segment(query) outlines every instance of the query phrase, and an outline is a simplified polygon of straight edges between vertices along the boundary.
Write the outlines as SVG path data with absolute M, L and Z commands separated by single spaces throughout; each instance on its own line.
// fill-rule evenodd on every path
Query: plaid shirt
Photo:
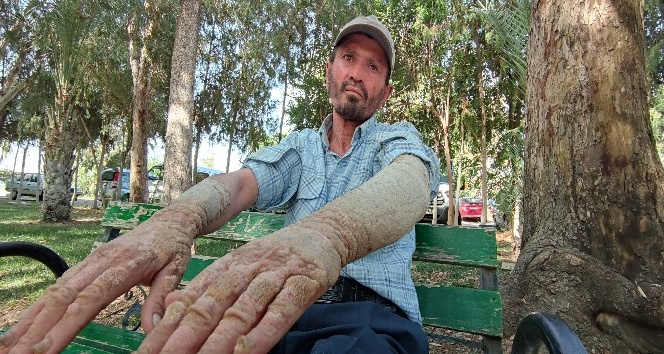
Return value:
M 397 157 L 403 154 L 418 156 L 428 167 L 432 199 L 437 191 L 439 178 L 439 161 L 431 149 L 424 145 L 419 133 L 412 124 L 403 122 L 390 125 L 376 122 L 376 118 L 372 117 L 357 128 L 352 139 L 352 146 L 342 158 L 329 150 L 328 133 L 333 120 L 328 115 L 318 132 L 308 129 L 292 133 L 278 145 L 264 148 L 249 156 L 244 165 L 252 170 L 258 182 L 259 194 L 255 207 L 260 210 L 287 209 L 286 226 L 319 209 L 327 203 L 359 186 L 388 165 Z M 396 242 L 373 252 L 345 266 L 340 275 L 351 277 L 392 301 L 405 311 L 411 320 L 422 323 L 414 285 L 411 276 L 412 255 L 415 248 L 415 233 L 413 229 Z

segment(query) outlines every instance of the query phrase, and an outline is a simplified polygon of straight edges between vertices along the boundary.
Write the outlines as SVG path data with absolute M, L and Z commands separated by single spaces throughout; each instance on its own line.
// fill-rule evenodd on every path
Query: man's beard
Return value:
M 353 95 L 344 95 L 347 86 L 351 85 L 349 81 L 344 81 L 340 87 L 333 83 L 330 83 L 328 90 L 337 103 L 333 107 L 336 113 L 347 120 L 361 122 L 365 121 L 371 117 L 379 107 L 380 103 L 380 99 L 384 94 L 384 89 L 381 90 L 377 96 L 369 97 L 367 90 L 361 83 L 354 86 L 362 91 L 366 103 L 362 103 L 359 98 L 358 98 Z
M 357 97 L 351 96 L 347 96 L 345 100 L 341 97 L 338 105 L 334 109 L 339 115 L 351 121 L 365 121 L 370 117 L 365 117 L 364 110 L 364 106 Z

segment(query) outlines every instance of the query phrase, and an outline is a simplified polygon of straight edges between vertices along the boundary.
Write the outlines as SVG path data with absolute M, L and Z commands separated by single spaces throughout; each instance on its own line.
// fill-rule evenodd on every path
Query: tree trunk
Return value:
M 168 119 L 165 150 L 164 169 L 164 195 L 161 203 L 168 204 L 191 186 L 192 182 L 191 156 L 192 148 L 192 134 L 194 99 L 194 88 L 200 7 L 200 0 L 180 0 L 178 17 L 172 59 Z
M 235 126 L 236 122 L 235 115 L 232 122 L 233 126 L 231 127 L 231 131 L 229 135 L 227 160 L 225 171 L 227 173 L 229 173 L 230 168 L 230 164 L 232 151 L 232 147 L 234 143 L 235 135 Z M 237 112 L 233 114 L 237 115 Z
M 71 204 L 69 198 L 69 190 L 72 180 L 72 168 L 74 161 L 74 153 L 76 146 L 76 136 L 78 135 L 77 120 L 73 118 L 74 112 L 71 100 L 74 99 L 64 86 L 56 94 L 56 103 L 51 111 L 46 113 L 47 128 L 45 130 L 44 181 L 42 210 L 43 214 L 42 219 L 48 222 L 71 221 Z
M 445 110 L 443 118 L 443 139 L 445 159 L 446 168 L 448 179 L 448 218 L 447 216 L 448 225 L 457 225 L 456 210 L 454 194 L 455 190 L 454 173 L 452 166 L 452 163 L 450 149 L 450 112 L 451 108 L 450 106 L 451 84 L 448 88 L 445 103 Z
M 142 43 L 140 51 L 137 46 L 137 14 L 133 14 L 129 22 L 128 31 L 130 40 L 129 47 L 133 84 L 133 90 L 132 131 L 130 189 L 131 202 L 147 202 L 147 154 L 148 124 L 148 104 L 150 100 L 150 75 L 151 55 L 148 49 L 149 43 L 152 39 L 159 20 L 158 11 L 150 0 L 144 0 L 144 8 L 148 18 L 148 22 L 142 33 Z
M 42 173 L 42 146 L 42 141 L 41 136 L 39 140 L 38 153 L 38 158 L 37 173 L 40 174 Z M 38 178 L 37 189 L 38 190 L 42 190 L 42 186 L 43 182 L 41 178 Z
M 481 129 L 481 193 L 482 203 L 481 224 L 487 224 L 487 145 L 487 141 L 486 137 L 487 133 L 487 127 L 486 108 L 484 100 L 483 59 L 482 50 L 483 46 L 481 41 L 479 38 L 479 33 L 476 32 L 476 36 L 475 41 L 477 45 L 479 56 L 477 63 L 477 72 L 478 98 L 480 109 L 482 126 Z
M 93 205 L 93 209 L 98 209 L 98 201 L 101 197 L 101 191 L 102 183 L 101 176 L 103 169 L 104 165 L 104 161 L 106 150 L 106 146 L 108 146 L 108 134 L 103 134 L 100 140 L 101 144 L 100 149 L 99 159 L 96 159 L 96 154 L 94 151 L 94 147 L 91 149 L 93 157 L 96 163 L 96 176 L 97 176 L 95 185 Z
M 200 148 L 202 132 L 201 122 L 200 117 L 196 117 L 195 113 L 195 125 L 194 123 L 195 131 L 194 146 L 192 164 L 192 170 L 191 179 L 195 185 L 196 182 L 196 173 L 198 169 L 198 159 L 200 152 Z
M 282 101 L 282 106 L 280 122 L 279 129 L 278 141 L 281 142 L 285 117 L 287 98 L 288 79 L 288 75 L 290 63 L 290 50 L 286 51 L 284 78 L 284 89 Z
M 17 195 L 17 199 L 16 197 L 17 202 L 21 200 L 22 195 L 24 178 L 23 177 L 25 173 L 25 165 L 27 153 L 29 146 L 27 142 L 23 150 L 23 155 L 21 169 L 19 185 Z
M 528 59 L 527 111 L 522 248 L 516 267 L 505 287 L 505 329 L 509 337 L 520 317 L 531 311 L 542 310 L 559 314 L 575 328 L 590 352 L 605 353 L 662 353 L 664 346 L 664 287 L 664 172 L 657 159 L 648 115 L 643 18 L 643 2 L 636 0 L 617 2 L 576 2 L 567 0 L 532 3 Z
M 77 199 L 76 191 L 78 187 L 79 168 L 80 162 L 80 145 L 79 145 L 76 150 L 75 159 L 75 163 L 73 169 L 73 190 L 70 196 L 70 203 L 72 206 Z

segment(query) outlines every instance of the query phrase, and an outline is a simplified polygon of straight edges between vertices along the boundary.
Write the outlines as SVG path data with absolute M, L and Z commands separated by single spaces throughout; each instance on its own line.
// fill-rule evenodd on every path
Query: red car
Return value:
M 475 219 L 480 220 L 482 213 L 482 200 L 479 198 L 475 198 L 465 197 L 460 199 L 459 204 L 459 212 L 462 220 L 471 219 Z

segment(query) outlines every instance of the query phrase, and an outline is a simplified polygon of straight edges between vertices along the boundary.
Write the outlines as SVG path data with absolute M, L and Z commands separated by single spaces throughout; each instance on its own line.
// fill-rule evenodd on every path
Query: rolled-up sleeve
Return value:
M 381 146 L 377 157 L 384 168 L 391 163 L 399 156 L 404 154 L 408 154 L 419 157 L 425 164 L 429 173 L 429 181 L 431 189 L 431 200 L 437 194 L 440 177 L 440 160 L 430 147 L 426 146 L 423 142 L 421 134 L 417 130 L 411 123 L 405 122 L 401 122 L 390 125 L 385 129 L 375 136 Z
M 254 207 L 260 210 L 269 211 L 286 206 L 296 193 L 302 171 L 302 166 L 300 157 L 296 148 L 298 137 L 298 132 L 292 133 L 279 144 L 275 146 L 265 147 L 247 157 L 244 163 L 244 167 L 250 168 L 253 172 L 257 180 L 259 192 L 257 201 Z

